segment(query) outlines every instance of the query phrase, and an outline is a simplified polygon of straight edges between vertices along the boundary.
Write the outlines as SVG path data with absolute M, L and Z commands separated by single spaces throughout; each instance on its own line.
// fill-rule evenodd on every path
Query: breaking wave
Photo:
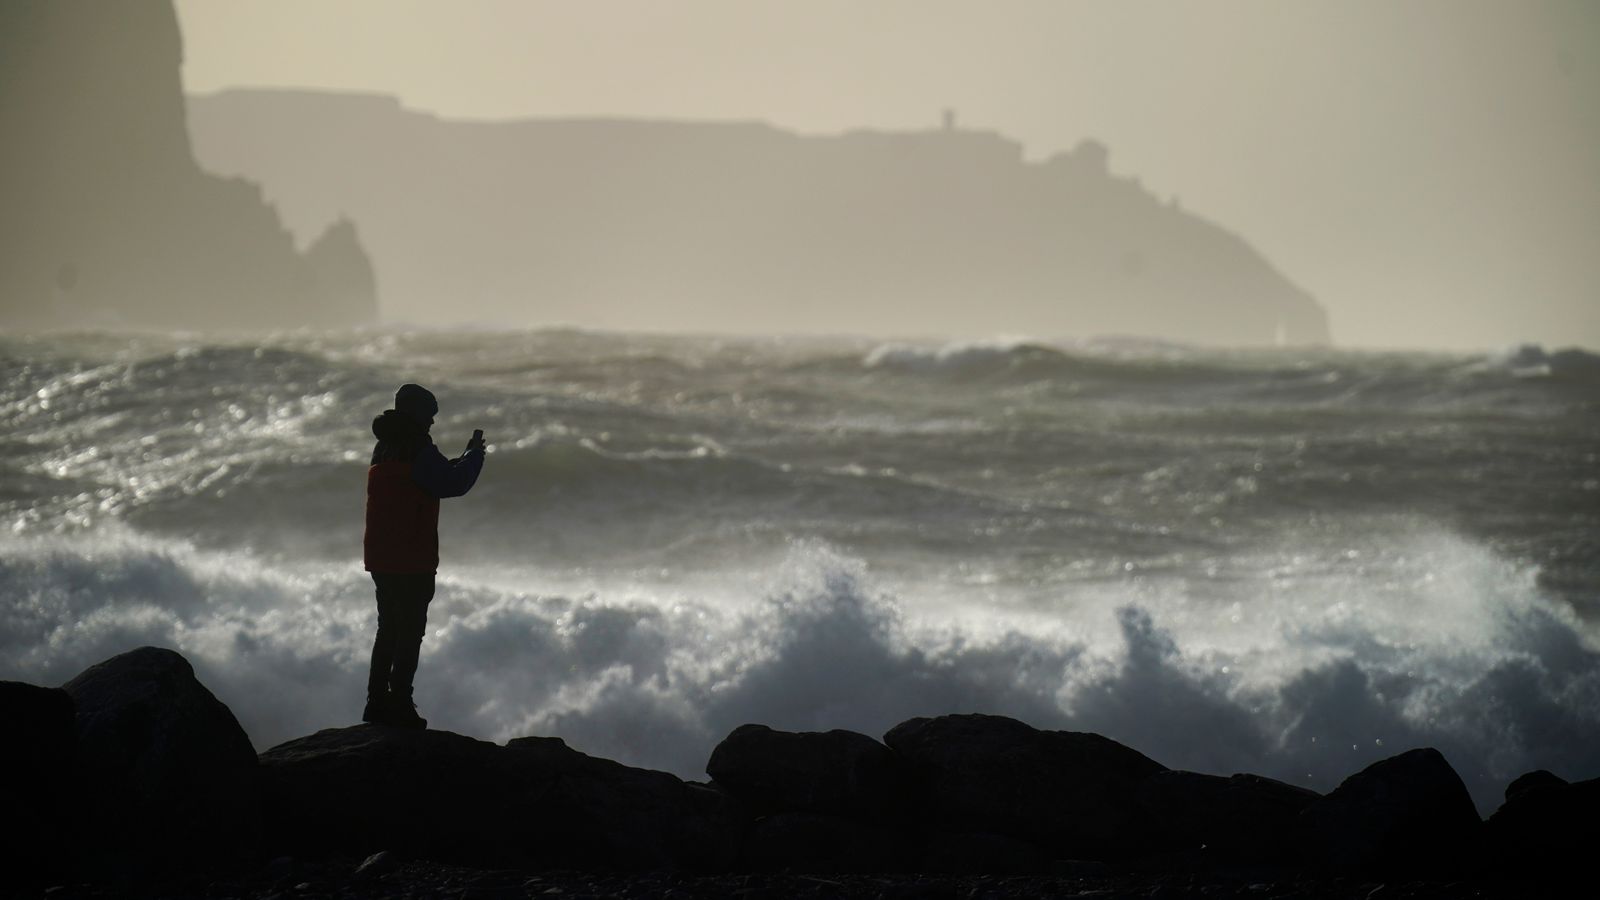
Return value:
M 755 720 L 785 729 L 849 728 L 876 735 L 908 717 L 975 710 L 1015 716 L 1038 726 L 1096 731 L 1133 745 L 1167 765 L 1211 772 L 1255 771 L 1322 790 L 1374 760 L 1420 744 L 1441 748 L 1487 812 L 1511 777 L 1537 767 L 1579 776 L 1600 769 L 1600 655 L 1571 614 L 1541 598 L 1531 573 L 1464 543 L 1447 541 L 1440 549 L 1456 567 L 1405 616 L 1383 608 L 1374 597 L 1305 595 L 1253 614 L 1272 620 L 1238 629 L 1231 613 L 1200 615 L 1180 595 L 1134 588 L 1085 595 L 1054 620 L 969 609 L 951 617 L 919 615 L 910 600 L 879 589 L 863 563 L 815 542 L 797 544 L 765 581 L 721 586 L 723 591 L 650 595 L 616 585 L 568 594 L 525 593 L 463 577 L 445 578 L 432 608 L 417 699 L 438 727 L 502 740 L 525 734 L 559 734 L 584 751 L 698 778 L 712 745 L 739 724 Z M 353 722 L 361 702 L 373 615 L 368 579 L 347 567 L 282 570 L 176 543 L 155 544 L 127 535 L 53 542 L 6 540 L 0 558 L 0 592 L 18 600 L 3 607 L 0 649 L 9 676 L 56 684 L 109 655 L 144 643 L 174 647 L 191 658 L 204 681 L 233 709 L 259 749 L 313 730 Z

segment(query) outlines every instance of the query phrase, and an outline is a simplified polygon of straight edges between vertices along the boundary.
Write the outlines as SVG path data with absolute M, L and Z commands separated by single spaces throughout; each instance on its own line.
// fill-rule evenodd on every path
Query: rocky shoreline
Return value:
M 171 877 L 157 881 L 66 884 L 46 889 L 42 895 L 58 900 L 154 900 L 177 897 L 223 900 L 296 900 L 333 896 L 343 900 L 386 900 L 390 898 L 459 898 L 465 900 L 648 898 L 727 900 L 1026 900 L 1049 898 L 1150 898 L 1154 900 L 1367 900 L 1427 900 L 1453 898 L 1525 898 L 1531 895 L 1528 884 L 1472 881 L 1385 881 L 1304 873 L 1253 879 L 1249 874 L 1104 872 L 1096 874 L 950 875 L 915 873 L 753 873 L 710 875 L 675 872 L 616 873 L 561 870 L 534 872 L 466 867 L 416 860 L 392 863 L 379 873 L 363 872 L 364 860 L 337 858 L 314 861 L 275 860 L 254 871 L 217 876 Z M 38 889 L 17 896 L 41 896 Z
M 788 733 L 753 724 L 737 728 L 712 750 L 704 783 L 588 756 L 551 737 L 524 737 L 499 745 L 452 733 L 359 726 L 323 730 L 256 754 L 229 709 L 208 692 L 179 653 L 146 647 L 106 660 L 57 689 L 0 681 L 0 708 L 13 726 L 0 754 L 18 836 L 3 843 L 1 891 L 12 896 L 87 897 L 780 897 L 962 898 L 1072 896 L 1205 897 L 1430 897 L 1525 895 L 1531 885 L 1556 894 L 1578 879 L 1587 824 L 1600 809 L 1600 780 L 1569 783 L 1545 771 L 1512 781 L 1504 806 L 1481 821 L 1460 779 L 1436 749 L 1414 748 L 1353 774 L 1326 796 L 1256 775 L 1218 776 L 1172 770 L 1124 745 L 1095 734 L 1042 731 L 1005 717 L 971 714 L 909 719 L 877 739 L 849 731 Z

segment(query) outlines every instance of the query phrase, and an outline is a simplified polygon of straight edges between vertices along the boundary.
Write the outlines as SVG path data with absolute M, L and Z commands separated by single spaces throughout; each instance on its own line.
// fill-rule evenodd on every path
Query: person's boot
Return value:
M 387 692 L 381 693 L 369 693 L 362 715 L 362 721 L 375 724 L 387 724 L 392 706 L 392 702 Z
M 410 695 L 406 694 L 391 693 L 389 697 L 389 704 L 384 724 L 421 730 L 426 729 L 427 720 L 419 715 Z

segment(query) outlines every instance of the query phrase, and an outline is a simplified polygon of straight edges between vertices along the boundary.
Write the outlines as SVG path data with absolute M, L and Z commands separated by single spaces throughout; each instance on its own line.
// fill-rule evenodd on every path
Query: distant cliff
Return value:
M 377 316 L 370 262 L 349 224 L 339 226 L 303 256 L 256 184 L 202 172 L 190 148 L 180 77 L 182 42 L 171 0 L 7 0 L 0 11 L 0 325 L 16 327 L 130 326 L 195 328 L 330 326 L 370 321 Z
M 1026 161 L 1018 144 L 993 133 L 953 128 L 907 133 L 853 132 L 839 136 L 802 136 L 755 123 L 680 123 L 610 120 L 458 121 L 415 112 L 384 96 L 236 89 L 189 100 L 196 154 L 208 168 L 260 180 L 293 229 L 305 236 L 342 213 L 360 223 L 385 286 L 385 315 L 418 322 L 478 321 L 680 331 L 855 332 L 902 335 L 1136 335 L 1213 344 L 1326 343 L 1326 312 L 1240 238 L 1108 172 L 1106 148 L 1092 141 L 1040 163 Z

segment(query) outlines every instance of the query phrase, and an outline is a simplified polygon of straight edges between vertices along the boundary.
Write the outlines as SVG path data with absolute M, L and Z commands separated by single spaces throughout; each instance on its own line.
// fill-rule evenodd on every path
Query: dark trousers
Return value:
M 427 607 L 435 592 L 435 574 L 390 574 L 373 572 L 378 612 L 377 633 L 372 652 L 368 689 L 369 697 L 380 697 L 387 692 L 409 700 L 412 694 L 413 680 L 418 664 L 421 642 L 425 631 Z

